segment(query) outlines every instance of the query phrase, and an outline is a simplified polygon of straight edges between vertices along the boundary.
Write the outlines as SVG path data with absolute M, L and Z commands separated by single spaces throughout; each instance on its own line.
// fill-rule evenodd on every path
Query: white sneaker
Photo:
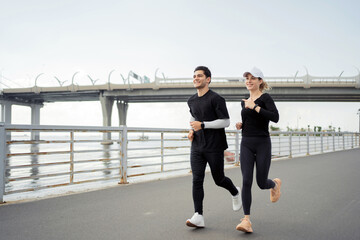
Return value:
M 236 196 L 232 196 L 233 210 L 235 211 L 239 211 L 242 207 L 241 191 L 240 187 L 236 187 L 238 191 L 238 194 Z
M 187 226 L 192 227 L 202 228 L 205 227 L 204 222 L 204 217 L 196 212 L 192 217 L 192 218 L 187 220 L 186 223 Z

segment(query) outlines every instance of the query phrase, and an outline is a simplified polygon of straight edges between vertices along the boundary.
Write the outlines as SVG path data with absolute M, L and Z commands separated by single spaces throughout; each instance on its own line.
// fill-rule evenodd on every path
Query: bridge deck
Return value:
M 232 212 L 230 195 L 226 191 L 215 186 L 209 173 L 206 177 L 205 186 L 204 212 L 206 228 L 196 230 L 185 226 L 185 220 L 193 214 L 191 194 L 191 176 L 170 179 L 123 186 L 96 191 L 30 202 L 0 206 L 0 239 L 12 240 L 17 239 L 37 240 L 50 239 L 161 239 L 244 239 L 360 239 L 360 157 L 360 149 L 346 151 L 273 162 L 270 177 L 280 176 L 283 180 L 282 197 L 278 203 L 272 204 L 269 200 L 269 192 L 260 190 L 254 181 L 253 190 L 252 219 L 254 234 L 246 234 L 234 230 L 241 216 L 241 212 Z M 240 169 L 228 169 L 226 173 L 236 184 L 241 182 Z

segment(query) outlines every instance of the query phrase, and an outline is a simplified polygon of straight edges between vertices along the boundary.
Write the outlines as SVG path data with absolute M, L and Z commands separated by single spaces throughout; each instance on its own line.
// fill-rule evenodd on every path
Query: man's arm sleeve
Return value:
M 218 120 L 210 121 L 204 121 L 204 128 L 207 129 L 219 129 L 229 127 L 230 123 L 230 119 L 216 119 Z

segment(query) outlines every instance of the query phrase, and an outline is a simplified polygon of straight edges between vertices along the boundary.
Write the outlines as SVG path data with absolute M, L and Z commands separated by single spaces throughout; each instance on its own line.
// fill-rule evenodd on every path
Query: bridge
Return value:
M 209 173 L 206 174 L 205 184 L 204 214 L 206 227 L 202 229 L 193 229 L 185 226 L 185 220 L 193 215 L 193 206 L 191 196 L 191 175 L 159 181 L 153 181 L 139 184 L 121 185 L 103 190 L 71 195 L 36 201 L 0 205 L 0 239 L 14 240 L 19 239 L 37 240 L 58 239 L 84 239 L 88 240 L 95 239 L 204 239 L 208 240 L 249 238 L 254 239 L 317 239 L 336 240 L 340 239 L 355 240 L 360 239 L 360 189 L 358 185 L 360 178 L 357 169 L 360 169 L 359 149 L 343 151 L 272 162 L 270 177 L 279 177 L 283 180 L 282 195 L 278 203 L 272 204 L 269 199 L 269 192 L 260 190 L 254 181 L 253 193 L 252 214 L 253 234 L 247 234 L 234 230 L 243 213 L 232 211 L 230 194 L 215 185 Z M 226 174 L 238 185 L 242 185 L 239 167 L 226 170 Z
M 47 87 L 36 86 L 28 88 L 11 88 L 3 89 L 0 95 L 0 100 L 2 109 L 1 114 L 1 120 L 7 124 L 11 124 L 11 105 L 21 105 L 31 107 L 31 124 L 39 124 L 40 120 L 40 110 L 44 102 L 88 101 L 100 101 L 102 107 L 103 119 L 103 126 L 111 126 L 111 120 L 112 108 L 115 101 L 117 105 L 120 125 L 126 125 L 126 116 L 129 103 L 140 102 L 184 102 L 195 93 L 192 82 L 192 78 L 160 78 L 155 76 L 155 80 L 137 83 L 131 83 L 128 77 L 122 84 L 110 83 L 110 77 L 106 84 L 98 85 L 79 86 L 73 82 L 70 86 Z M 303 76 L 277 77 L 267 77 L 266 80 L 272 87 L 271 94 L 275 101 L 315 101 L 338 102 L 356 102 L 360 101 L 360 71 L 358 75 L 350 77 L 341 76 L 335 77 L 318 77 L 307 74 Z M 245 82 L 243 77 L 213 77 L 210 87 L 215 91 L 222 95 L 228 101 L 241 101 L 248 93 L 245 86 Z

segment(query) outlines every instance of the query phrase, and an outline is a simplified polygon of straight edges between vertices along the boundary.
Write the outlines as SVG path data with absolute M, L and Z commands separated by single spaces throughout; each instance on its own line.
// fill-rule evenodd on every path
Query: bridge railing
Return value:
M 89 183 L 97 184 L 118 182 L 123 183 L 141 181 L 188 173 L 190 169 L 189 157 L 190 151 L 190 143 L 187 139 L 188 129 L 131 128 L 126 126 L 116 127 L 97 127 L 57 126 L 5 125 L 0 122 L 0 202 L 4 201 L 4 196 L 45 189 Z M 271 132 L 273 158 L 293 157 L 360 147 L 360 137 L 358 133 L 342 132 L 323 132 L 319 133 L 311 132 Z M 230 130 L 226 132 L 229 147 L 225 153 L 225 162 L 227 167 L 239 164 L 241 132 L 234 130 Z
M 352 87 L 360 88 L 360 74 L 352 77 L 342 77 L 344 76 L 336 77 L 327 77 L 306 75 L 302 76 L 286 77 L 266 77 L 265 80 L 270 84 L 274 86 L 282 86 L 280 85 L 297 87 L 300 86 L 307 88 L 313 86 L 315 87 L 320 86 L 334 86 L 334 84 L 338 84 L 339 86 Z M 187 84 L 192 84 L 193 80 L 192 78 L 156 78 L 155 81 L 158 85 L 164 85 Z M 212 77 L 212 83 L 227 84 L 234 85 L 245 84 L 245 78 L 241 77 Z

